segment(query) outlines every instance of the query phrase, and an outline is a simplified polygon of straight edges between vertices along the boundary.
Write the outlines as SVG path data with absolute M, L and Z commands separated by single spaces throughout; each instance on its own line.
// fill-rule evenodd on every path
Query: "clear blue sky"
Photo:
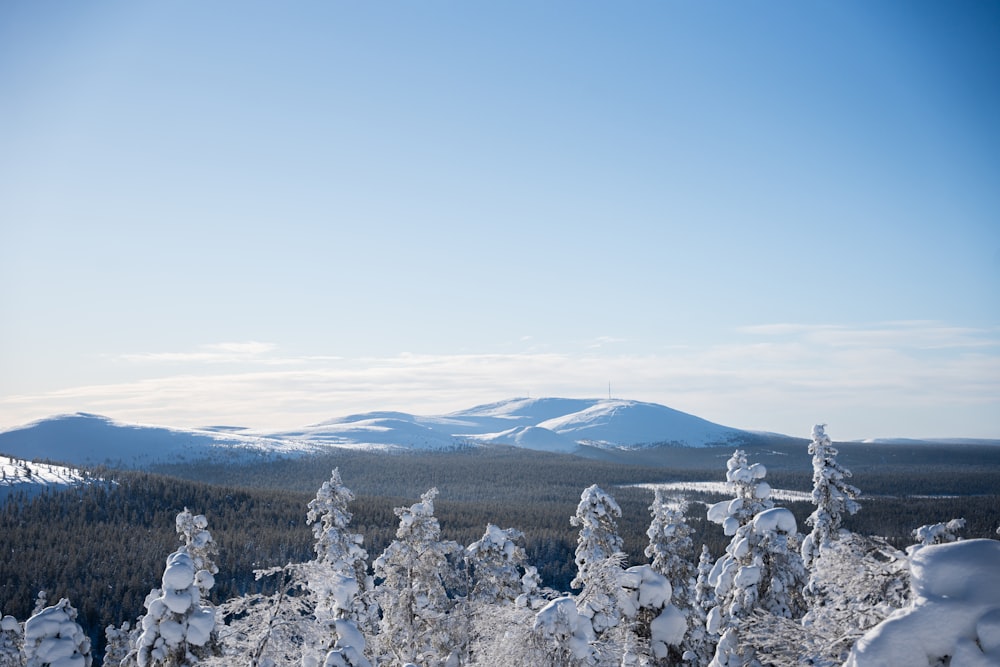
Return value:
M 0 428 L 77 409 L 129 420 L 184 426 L 229 422 L 259 428 L 296 426 L 359 410 L 392 409 L 434 414 L 519 395 L 606 396 L 657 401 L 726 425 L 807 436 L 812 423 L 825 422 L 836 439 L 890 436 L 1000 436 L 1000 5 L 990 2 L 208 2 L 9 2 L 0 3 Z

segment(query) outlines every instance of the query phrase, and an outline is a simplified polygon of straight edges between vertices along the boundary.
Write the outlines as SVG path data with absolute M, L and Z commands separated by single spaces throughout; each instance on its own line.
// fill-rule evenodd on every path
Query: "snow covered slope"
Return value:
M 309 442 L 290 442 L 254 435 L 241 435 L 228 428 L 221 430 L 190 430 L 122 423 L 103 416 L 84 413 L 75 413 L 46 419 L 0 433 L 0 453 L 27 459 L 46 459 L 79 465 L 101 465 L 140 467 L 154 463 L 212 458 L 223 456 L 247 457 L 275 453 L 301 453 L 316 451 L 317 447 Z
M 24 491 L 29 496 L 50 489 L 63 489 L 84 484 L 88 481 L 78 470 L 52 464 L 34 462 L 6 456 L 0 456 L 0 504 L 11 494 Z
M 209 459 L 236 459 L 275 455 L 296 456 L 335 447 L 394 448 L 437 450 L 468 444 L 500 444 L 545 451 L 574 452 L 582 445 L 604 448 L 634 448 L 663 443 L 693 447 L 740 444 L 755 437 L 749 433 L 710 422 L 657 404 L 615 399 L 516 398 L 439 416 L 423 416 L 384 411 L 349 415 L 299 429 L 279 432 L 256 432 L 230 426 L 190 430 L 121 423 L 105 417 L 83 413 L 53 417 L 0 433 L 0 453 L 31 459 L 44 458 L 80 465 L 108 464 L 113 466 L 144 467 L 155 463 Z

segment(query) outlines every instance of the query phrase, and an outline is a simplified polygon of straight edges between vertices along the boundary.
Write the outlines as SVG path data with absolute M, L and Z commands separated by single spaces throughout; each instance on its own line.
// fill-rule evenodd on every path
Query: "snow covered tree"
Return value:
M 76 621 L 78 611 L 64 597 L 55 605 L 47 607 L 36 613 L 25 622 L 23 650 L 27 667 L 89 667 L 92 663 L 90 640 Z
M 202 515 L 194 516 L 186 509 L 177 516 L 178 532 L 185 544 L 168 557 L 162 579 L 162 588 L 152 590 L 144 602 L 147 612 L 141 621 L 142 632 L 138 639 L 134 654 L 138 667 L 183 667 L 196 664 L 200 659 L 218 651 L 215 624 L 215 608 L 203 599 L 215 582 L 213 570 L 218 571 L 211 558 L 214 544 L 207 530 L 207 521 Z
M 24 663 L 22 654 L 23 634 L 21 625 L 13 616 L 0 614 L 0 667 L 22 667 Z
M 489 523 L 482 538 L 467 548 L 465 558 L 472 581 L 470 599 L 491 604 L 514 601 L 523 593 L 522 572 L 526 558 L 525 550 L 517 543 L 525 537 L 520 531 L 511 528 L 501 529 Z
M 425 666 L 438 665 L 462 654 L 468 639 L 464 634 L 465 620 L 448 593 L 447 584 L 455 578 L 453 558 L 464 554 L 464 548 L 454 542 L 440 540 L 440 527 L 434 515 L 433 501 L 438 492 L 434 487 L 422 495 L 419 503 L 394 510 L 400 520 L 395 539 L 373 563 L 376 580 L 375 595 L 382 610 L 379 633 L 371 642 L 389 664 L 402 665 L 413 663 Z
M 213 576 L 211 580 L 206 577 L 202 580 L 206 582 L 211 581 L 207 588 L 201 589 L 204 594 L 214 585 L 214 577 L 219 570 L 213 559 L 218 554 L 218 548 L 207 528 L 208 524 L 207 519 L 204 515 L 194 515 L 185 507 L 183 511 L 178 514 L 175 521 L 177 534 L 184 545 L 185 552 L 189 555 L 197 571 L 205 570 Z
M 838 536 L 843 515 L 856 513 L 860 507 L 856 500 L 860 493 L 859 489 L 845 482 L 852 474 L 835 460 L 838 452 L 825 432 L 825 425 L 814 425 L 812 432 L 812 439 L 808 451 L 812 455 L 813 473 L 813 483 L 812 500 L 817 509 L 805 520 L 807 524 L 813 527 L 812 532 L 803 539 L 802 546 L 802 555 L 805 566 L 810 567 L 814 559 L 822 549 Z
M 944 523 L 922 525 L 911 532 L 917 543 L 907 548 L 907 553 L 912 556 L 917 551 L 925 546 L 948 543 L 960 540 L 958 532 L 964 529 L 966 522 L 964 518 L 957 518 Z
M 693 554 L 692 530 L 685 520 L 688 503 L 682 500 L 671 503 L 664 499 L 660 490 L 655 489 L 653 503 L 649 508 L 652 519 L 647 532 L 649 543 L 644 552 L 651 560 L 650 564 L 654 569 L 667 577 L 673 586 L 675 602 L 679 596 L 688 597 L 694 576 L 694 567 L 691 561 Z
M 583 490 L 575 515 L 570 518 L 571 525 L 579 528 L 578 543 L 575 553 L 577 573 L 570 585 L 574 588 L 585 588 L 595 566 L 622 552 L 623 540 L 618 534 L 616 519 L 621 517 L 621 510 L 614 498 L 595 485 Z
M 105 630 L 106 643 L 103 664 L 109 667 L 119 667 L 129 654 L 133 640 L 131 624 L 126 620 L 119 628 L 113 625 L 108 625 Z
M 691 559 L 693 555 L 693 543 L 690 536 L 692 531 L 684 519 L 688 505 L 684 500 L 669 502 L 663 498 L 661 491 L 657 489 L 654 493 L 654 500 L 650 508 L 652 519 L 647 532 L 649 543 L 644 554 L 652 559 L 651 565 L 654 570 L 666 576 L 673 588 L 671 600 L 684 616 L 688 630 L 683 644 L 676 648 L 675 663 L 688 651 L 692 656 L 705 653 L 706 636 L 704 631 L 705 611 L 697 600 L 696 569 Z
M 577 573 L 570 585 L 574 588 L 582 588 L 577 601 L 580 613 L 590 619 L 594 632 L 599 635 L 605 631 L 618 625 L 622 615 L 619 599 L 624 560 L 623 541 L 617 531 L 616 518 L 621 518 L 621 510 L 614 498 L 594 484 L 583 491 L 575 515 L 570 518 L 571 525 L 579 527 L 578 543 L 575 555 Z
M 347 506 L 354 498 L 354 494 L 343 484 L 339 470 L 334 468 L 329 481 L 324 482 L 308 505 L 307 524 L 312 525 L 315 542 L 316 559 L 300 566 L 299 570 L 315 599 L 315 618 L 320 627 L 321 645 L 313 648 L 324 653 L 336 649 L 341 659 L 350 652 L 345 642 L 362 637 L 360 628 L 373 629 L 377 621 L 377 607 L 371 597 L 374 584 L 367 571 L 367 553 L 363 546 L 363 536 L 350 532 L 349 527 L 352 515 Z M 362 664 L 352 657 L 354 666 Z M 360 652 L 364 650 L 363 638 Z
M 718 502 L 708 508 L 708 519 L 721 525 L 731 540 L 723 556 L 718 559 L 708 577 L 708 583 L 714 587 L 716 603 L 707 615 L 706 628 L 709 634 L 720 635 L 711 667 L 733 667 L 753 660 L 753 649 L 741 642 L 739 630 L 746 626 L 758 607 L 769 613 L 788 618 L 796 617 L 802 610 L 801 589 L 805 580 L 805 571 L 798 550 L 799 546 L 796 522 L 791 512 L 783 508 L 773 508 L 769 485 L 763 481 L 767 471 L 762 464 L 749 465 L 743 451 L 737 451 L 727 463 L 727 484 L 734 492 L 734 500 Z

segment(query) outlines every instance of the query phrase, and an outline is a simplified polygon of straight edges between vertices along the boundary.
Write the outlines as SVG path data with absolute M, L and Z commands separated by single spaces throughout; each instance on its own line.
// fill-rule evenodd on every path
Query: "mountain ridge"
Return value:
M 481 405 L 441 415 L 415 415 L 403 412 L 382 410 L 336 417 L 297 429 L 266 431 L 231 425 L 187 429 L 128 423 L 86 412 L 58 415 L 0 432 L 0 453 L 25 459 L 46 459 L 76 465 L 106 465 L 142 468 L 161 463 L 203 460 L 239 461 L 306 456 L 339 448 L 406 451 L 441 451 L 458 447 L 502 445 L 531 450 L 592 456 L 596 452 L 629 454 L 666 446 L 690 448 L 742 447 L 773 438 L 792 438 L 781 434 L 750 431 L 725 426 L 655 403 L 624 399 L 530 398 L 521 397 Z M 886 442 L 929 442 L 910 439 L 890 439 Z

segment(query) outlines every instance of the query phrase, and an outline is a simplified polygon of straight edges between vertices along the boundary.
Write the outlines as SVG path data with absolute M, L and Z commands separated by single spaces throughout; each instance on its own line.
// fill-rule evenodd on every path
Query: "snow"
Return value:
M 50 489 L 66 489 L 99 480 L 87 480 L 79 470 L 73 468 L 45 463 L 33 462 L 7 456 L 0 456 L 0 503 L 8 494 L 16 492 L 26 492 L 30 495 Z
M 83 667 L 90 664 L 90 642 L 80 626 L 76 622 L 77 613 L 65 598 L 57 604 L 43 609 L 27 620 L 24 627 L 24 649 L 28 664 L 47 665 L 51 667 Z
M 0 432 L 0 452 L 22 458 L 46 458 L 76 465 L 92 465 L 101 464 L 137 466 L 185 458 L 210 458 L 217 455 L 235 453 L 251 457 L 278 453 L 292 455 L 317 451 L 317 445 L 313 443 L 230 432 L 190 429 L 180 429 L 120 422 L 106 417 L 85 413 L 56 416 Z
M 633 485 L 638 488 L 646 488 L 654 491 L 658 489 L 666 495 L 672 493 L 709 493 L 723 495 L 730 495 L 731 491 L 726 482 L 710 481 L 698 482 L 645 483 Z M 764 487 L 769 490 L 768 499 L 790 502 L 799 501 L 811 501 L 812 493 L 772 488 L 765 482 L 759 481 L 756 494 L 759 499 Z
M 844 667 L 917 667 L 943 664 L 975 666 L 1000 665 L 1000 541 L 974 539 L 923 547 L 910 558 L 912 600 L 909 606 L 894 613 L 859 640 Z
M 753 529 L 756 534 L 763 535 L 769 532 L 779 532 L 789 535 L 794 535 L 797 531 L 796 521 L 793 514 L 788 510 L 784 508 L 772 508 L 759 513 L 755 517 L 753 521 Z
M 684 638 L 687 628 L 687 621 L 681 612 L 674 605 L 669 605 L 650 623 L 651 645 L 654 656 L 659 659 L 667 658 L 667 646 L 672 645 L 679 645 Z
M 635 447 L 664 443 L 691 446 L 727 444 L 750 437 L 750 433 L 726 427 L 658 404 L 618 399 L 519 398 L 443 415 L 419 416 L 389 410 L 343 416 L 299 429 L 269 432 L 234 426 L 185 429 L 127 423 L 88 413 L 61 415 L 0 432 L 0 451 L 24 458 L 45 457 L 78 465 L 99 464 L 138 467 L 180 459 L 195 460 L 219 457 L 301 456 L 334 447 L 375 449 L 388 448 L 442 449 L 470 443 L 500 444 L 546 451 L 572 452 L 581 444 L 608 448 Z

